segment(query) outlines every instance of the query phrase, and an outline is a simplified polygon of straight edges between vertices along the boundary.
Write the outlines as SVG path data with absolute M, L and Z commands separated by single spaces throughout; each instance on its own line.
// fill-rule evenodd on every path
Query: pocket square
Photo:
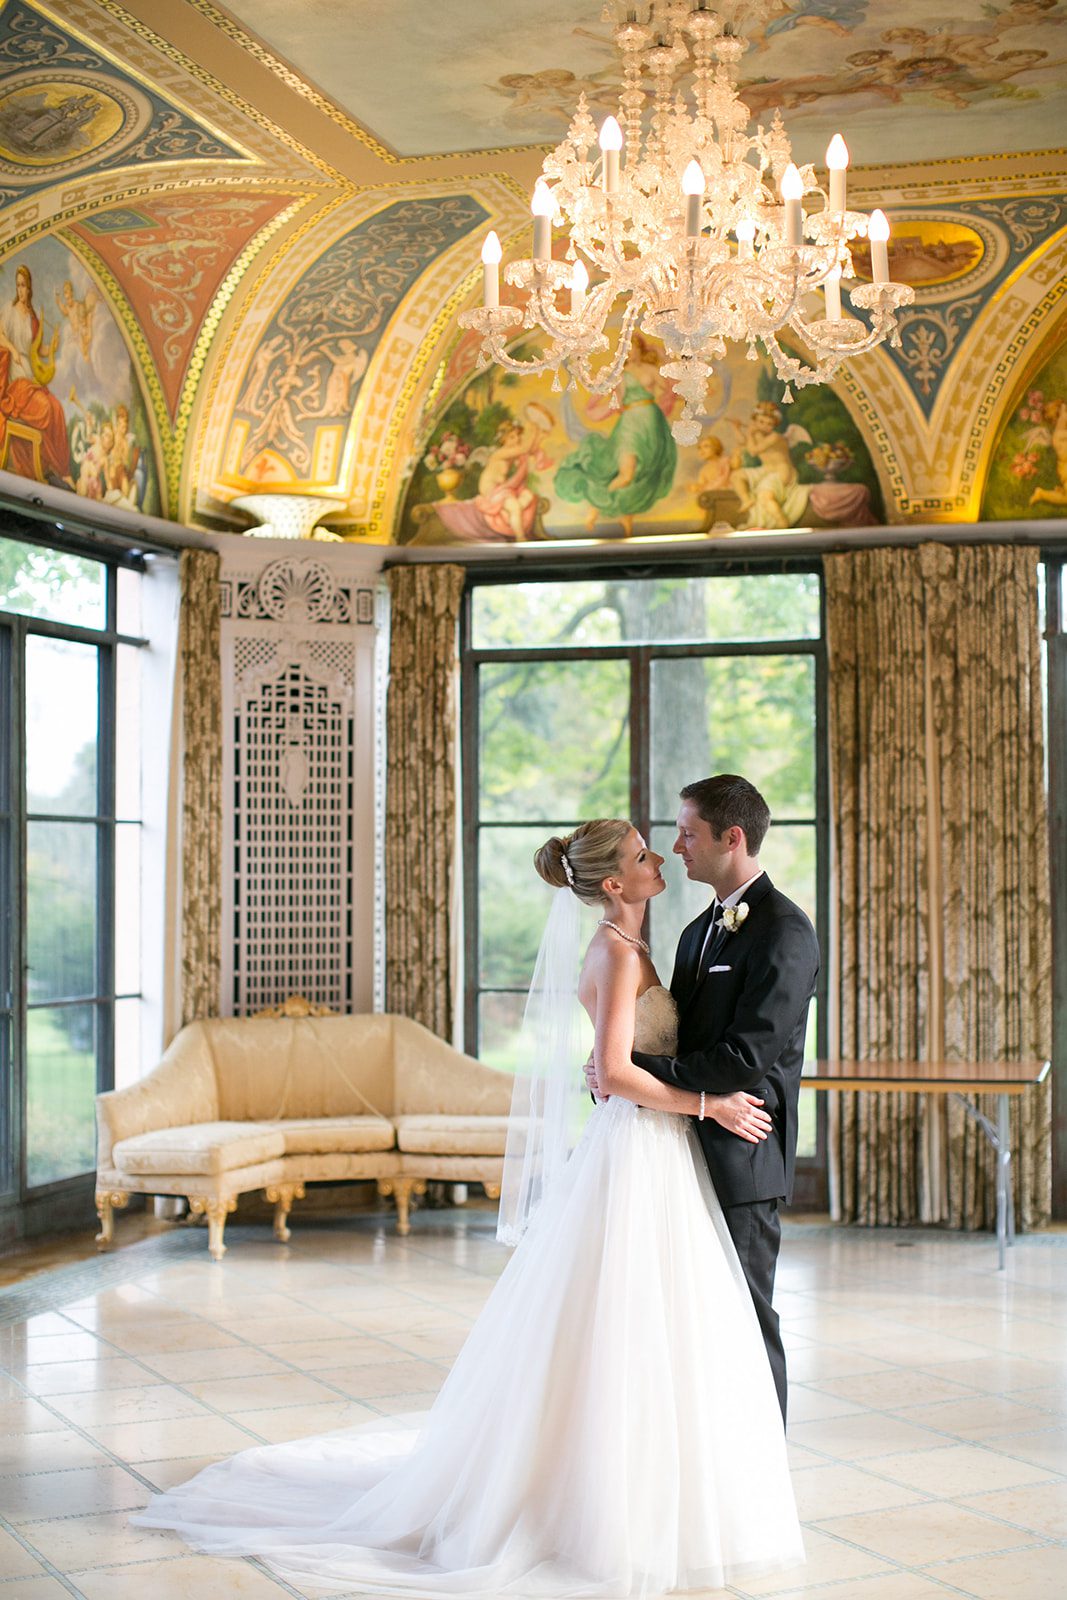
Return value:
M 709 974 L 729 972 L 733 970 L 730 965 L 714 965 L 708 968 Z

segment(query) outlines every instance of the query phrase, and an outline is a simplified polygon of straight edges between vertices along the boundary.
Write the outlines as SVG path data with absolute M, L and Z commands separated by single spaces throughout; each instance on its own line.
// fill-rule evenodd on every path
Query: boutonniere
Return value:
M 722 924 L 729 934 L 737 932 L 749 914 L 749 905 L 743 901 L 734 906 L 724 908 L 722 914 Z

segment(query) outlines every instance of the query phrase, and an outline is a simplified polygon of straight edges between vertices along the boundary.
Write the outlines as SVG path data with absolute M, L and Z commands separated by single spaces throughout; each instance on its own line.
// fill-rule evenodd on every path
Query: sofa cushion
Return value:
M 391 1151 L 395 1146 L 395 1133 L 392 1123 L 384 1118 L 356 1115 L 347 1117 L 283 1119 L 278 1125 L 284 1136 L 286 1154 L 319 1154 L 337 1152 Z
M 137 1135 L 116 1143 L 113 1149 L 114 1165 L 130 1173 L 138 1175 L 175 1174 L 215 1175 L 281 1156 L 285 1153 L 285 1134 L 277 1124 L 216 1121 L 175 1126 Z
M 402 1151 L 434 1154 L 483 1155 L 504 1155 L 508 1116 L 429 1114 L 407 1114 L 394 1118 L 398 1148 Z

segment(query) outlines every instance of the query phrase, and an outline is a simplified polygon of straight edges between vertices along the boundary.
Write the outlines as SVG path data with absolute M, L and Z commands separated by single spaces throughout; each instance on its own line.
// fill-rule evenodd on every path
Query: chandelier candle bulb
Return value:
M 538 261 L 548 261 L 551 257 L 552 231 L 552 221 L 555 210 L 555 202 L 550 189 L 543 179 L 538 179 L 534 189 L 531 208 L 534 217 L 533 240 L 533 260 Z
M 686 205 L 686 235 L 690 238 L 699 237 L 702 227 L 702 212 L 703 198 L 706 186 L 703 172 L 697 160 L 692 160 L 684 171 L 682 182 L 682 189 L 687 198 Z
M 829 200 L 831 212 L 843 212 L 846 208 L 846 172 L 850 158 L 847 146 L 840 133 L 835 133 L 827 149 L 826 161 L 830 176 L 829 185 Z
M 738 243 L 738 260 L 750 260 L 754 259 L 755 222 L 749 218 L 743 218 L 736 225 L 734 230 Z
M 624 142 L 621 127 L 614 116 L 609 116 L 602 125 L 599 136 L 599 143 L 602 154 L 602 182 L 605 195 L 616 195 L 619 186 L 620 154 Z
M 582 260 L 577 260 L 574 266 L 571 285 L 570 307 L 572 314 L 579 315 L 584 305 L 586 292 L 589 280 L 588 272 Z
M 826 315 L 827 320 L 834 321 L 841 320 L 842 305 L 841 300 L 841 268 L 836 268 L 827 277 L 824 284 Z
M 495 231 L 490 231 L 483 244 L 481 255 L 483 266 L 483 300 L 486 308 L 495 309 L 499 307 L 499 263 L 502 257 L 502 247 Z
M 886 216 L 880 209 L 876 209 L 871 215 L 868 227 L 868 237 L 870 245 L 872 277 L 875 284 L 883 284 L 889 282 L 889 275 L 887 245 L 890 229 Z
M 803 212 L 802 207 L 803 184 L 799 171 L 794 163 L 790 162 L 782 176 L 780 188 L 784 203 L 785 217 L 785 243 L 789 248 L 798 249 L 802 243 Z

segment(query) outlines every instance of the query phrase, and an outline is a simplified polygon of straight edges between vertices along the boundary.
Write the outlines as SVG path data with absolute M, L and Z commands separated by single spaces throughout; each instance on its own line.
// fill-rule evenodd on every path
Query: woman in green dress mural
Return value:
M 618 519 L 627 538 L 632 534 L 634 517 L 643 513 L 669 493 L 673 483 L 677 459 L 677 447 L 667 419 L 655 396 L 662 383 L 651 347 L 638 337 L 622 381 L 619 414 L 609 435 L 589 431 L 578 446 L 557 468 L 553 487 L 558 498 L 590 506 L 584 526 L 592 534 L 601 519 Z M 610 414 L 611 396 L 595 397 L 587 409 L 591 420 L 598 421 Z

